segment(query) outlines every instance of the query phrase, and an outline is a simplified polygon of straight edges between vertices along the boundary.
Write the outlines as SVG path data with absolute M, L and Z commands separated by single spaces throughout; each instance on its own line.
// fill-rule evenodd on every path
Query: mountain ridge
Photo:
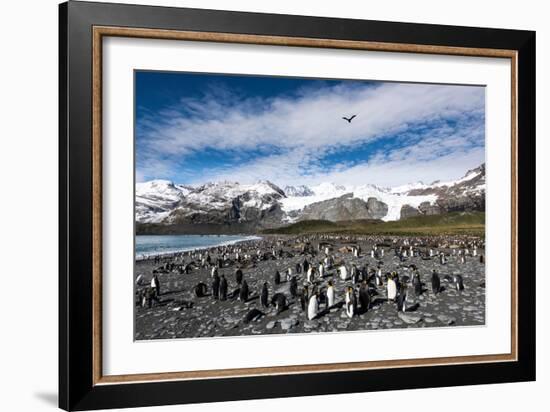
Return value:
M 136 184 L 135 219 L 138 224 L 176 226 L 194 229 L 202 227 L 214 228 L 219 227 L 222 232 L 237 230 L 240 226 L 248 231 L 275 228 L 306 220 L 327 220 L 333 222 L 358 219 L 380 219 L 384 221 L 395 221 L 415 216 L 443 214 L 458 211 L 485 211 L 485 163 L 467 172 L 462 178 L 444 182 L 436 181 L 429 185 L 419 182 L 392 188 L 385 188 L 370 184 L 347 186 L 326 182 L 313 186 L 300 185 L 280 187 L 266 180 L 251 184 L 224 181 L 207 183 L 197 186 L 183 185 L 160 179 Z

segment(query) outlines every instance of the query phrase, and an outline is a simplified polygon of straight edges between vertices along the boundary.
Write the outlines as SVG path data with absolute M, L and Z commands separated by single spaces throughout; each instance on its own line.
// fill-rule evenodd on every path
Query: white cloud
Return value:
M 229 180 L 249 183 L 268 178 L 281 186 L 302 184 L 313 185 L 325 182 L 347 185 L 375 184 L 384 187 L 391 187 L 419 181 L 430 183 L 436 180 L 451 180 L 463 176 L 467 170 L 473 169 L 484 162 L 485 151 L 483 147 L 477 147 L 462 151 L 455 151 L 438 157 L 426 158 L 412 156 L 389 158 L 378 156 L 365 163 L 346 168 L 336 167 L 328 171 L 317 170 L 305 175 L 301 173 L 302 161 L 299 157 L 287 156 L 274 156 L 260 159 L 237 169 L 222 169 L 213 174 L 203 176 L 203 180 L 210 181 Z M 415 147 L 412 152 L 422 151 L 422 147 Z
M 403 184 L 416 180 L 426 181 L 459 177 L 469 168 L 479 165 L 483 160 L 484 125 L 468 121 L 469 116 L 482 114 L 484 106 L 484 87 L 386 83 L 373 87 L 354 84 L 322 88 L 291 97 L 264 99 L 238 97 L 224 90 L 207 94 L 201 99 L 184 98 L 179 106 L 170 108 L 155 117 L 148 117 L 139 122 L 141 136 L 138 148 L 138 176 L 143 177 L 167 177 L 177 167 L 185 164 L 186 156 L 203 152 L 210 148 L 235 151 L 249 151 L 268 146 L 277 146 L 278 154 L 263 156 L 235 166 L 213 169 L 209 174 L 195 177 L 196 182 L 208 180 L 234 180 L 246 182 L 251 180 L 268 179 L 282 185 L 330 180 L 339 183 L 371 183 L 387 185 Z M 329 165 L 320 162 L 324 155 L 338 150 L 371 143 L 389 134 L 402 134 L 406 139 L 410 124 L 428 124 L 419 142 L 417 136 L 412 136 L 410 146 L 395 149 L 381 150 L 366 163 L 351 166 L 344 163 Z M 440 120 L 452 117 L 458 125 L 452 128 Z M 349 125 L 340 117 L 352 114 L 358 115 Z

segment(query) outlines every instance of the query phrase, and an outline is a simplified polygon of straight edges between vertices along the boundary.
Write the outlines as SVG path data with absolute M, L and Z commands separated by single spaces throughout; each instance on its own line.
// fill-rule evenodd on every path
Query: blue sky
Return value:
M 219 75 L 136 71 L 135 77 L 136 109 L 136 177 L 138 182 L 155 179 L 166 179 L 185 184 L 200 184 L 210 181 L 228 180 L 250 183 L 260 180 L 269 180 L 281 186 L 327 182 L 353 185 L 370 183 L 385 186 L 393 186 L 421 180 L 428 183 L 434 180 L 459 178 L 468 170 L 484 162 L 485 128 L 485 88 L 478 86 L 439 85 L 341 80 L 329 80 L 255 76 Z M 353 114 L 358 115 L 350 124 L 341 118 Z

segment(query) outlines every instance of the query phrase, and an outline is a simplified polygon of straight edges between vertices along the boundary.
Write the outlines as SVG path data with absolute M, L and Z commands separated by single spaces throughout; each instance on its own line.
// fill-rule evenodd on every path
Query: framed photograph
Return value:
M 524 381 L 535 380 L 535 32 L 525 31 L 81 2 L 60 4 L 60 310 L 60 408 L 80 410 Z

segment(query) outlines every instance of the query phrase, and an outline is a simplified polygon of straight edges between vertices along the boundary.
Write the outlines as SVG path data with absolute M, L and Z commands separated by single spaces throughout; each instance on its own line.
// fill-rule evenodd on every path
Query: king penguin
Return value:
M 291 297 L 295 298 L 297 296 L 298 286 L 296 276 L 293 276 L 290 281 L 290 284 L 289 289 Z
M 311 265 L 307 270 L 307 276 L 306 278 L 308 282 L 313 283 L 314 277 L 314 269 Z
M 312 294 L 313 295 L 309 298 L 308 309 L 308 320 L 312 320 L 318 315 L 319 309 L 316 292 Z
M 416 295 L 419 296 L 422 294 L 422 283 L 420 279 L 420 276 L 418 272 L 415 272 L 413 276 L 412 282 L 414 287 L 414 290 Z
M 279 272 L 278 269 L 275 273 L 274 277 L 274 281 L 275 285 L 279 285 L 281 282 L 281 277 Z
M 406 312 L 407 308 L 407 285 L 405 284 L 401 287 L 400 292 L 397 301 L 397 308 L 399 312 Z
M 382 270 L 379 266 L 378 268 L 375 276 L 376 282 L 376 286 L 383 286 L 382 274 Z
M 459 274 L 453 276 L 453 282 L 455 287 L 457 291 L 461 291 L 464 290 L 463 277 Z
M 327 297 L 327 304 L 329 308 L 335 305 L 335 292 L 332 280 L 330 280 L 329 279 L 326 293 Z
M 357 284 L 358 282 L 358 271 L 356 266 L 354 265 L 352 265 L 351 272 L 351 279 L 353 284 Z
M 261 293 L 260 300 L 262 306 L 264 307 L 268 307 L 269 302 L 268 299 L 268 286 L 267 282 L 264 282 Z
M 207 285 L 202 282 L 200 282 L 195 286 L 194 291 L 196 297 L 204 297 L 207 291 Z
M 346 313 L 349 318 L 351 318 L 355 315 L 357 306 L 357 302 L 355 294 L 353 287 L 349 286 L 347 289 L 345 299 L 346 303 L 345 304 Z
M 432 272 L 432 277 L 431 281 L 432 287 L 432 291 L 434 294 L 438 294 L 440 291 L 441 286 L 440 279 L 439 275 L 436 273 L 435 268 Z
M 240 269 L 236 269 L 235 274 L 236 281 L 239 286 L 242 282 L 243 278 L 243 273 L 241 269 L 239 268 Z
M 286 296 L 282 293 L 276 293 L 272 298 L 272 303 L 275 307 L 276 313 L 276 315 L 279 315 L 282 311 L 286 309 L 287 305 Z
M 388 278 L 387 281 L 387 296 L 388 300 L 393 301 L 396 299 L 397 295 L 397 286 L 396 273 L 392 272 Z
M 305 258 L 302 264 L 303 270 L 303 272 L 307 272 L 310 267 L 310 265 L 307 259 L 308 258 Z
M 220 279 L 220 278 L 216 272 L 213 276 L 212 287 L 212 295 L 215 300 L 219 299 Z
M 302 311 L 306 311 L 309 303 L 309 290 L 308 285 L 305 284 L 300 295 L 300 300 Z
M 227 281 L 224 275 L 222 274 L 221 276 L 219 288 L 219 294 L 220 300 L 225 301 L 227 298 L 227 292 L 228 286 Z
M 341 265 L 338 269 L 339 275 L 340 275 L 340 279 L 345 281 L 346 280 L 348 279 L 348 274 L 347 269 L 345 265 Z
M 247 284 L 246 280 L 243 280 L 239 293 L 239 300 L 243 302 L 246 302 L 248 299 L 249 293 L 248 282 Z
M 363 279 L 359 292 L 359 299 L 361 307 L 362 312 L 365 313 L 369 310 L 370 304 L 370 296 L 367 281 Z

